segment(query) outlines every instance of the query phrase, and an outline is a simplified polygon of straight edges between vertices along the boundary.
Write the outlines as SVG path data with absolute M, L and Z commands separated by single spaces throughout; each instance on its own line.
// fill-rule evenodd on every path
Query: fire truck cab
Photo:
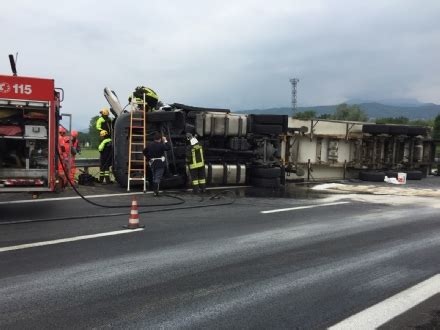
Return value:
M 54 191 L 57 187 L 57 147 L 60 98 L 61 93 L 55 90 L 54 80 L 17 76 L 0 75 L 0 192 L 33 192 Z

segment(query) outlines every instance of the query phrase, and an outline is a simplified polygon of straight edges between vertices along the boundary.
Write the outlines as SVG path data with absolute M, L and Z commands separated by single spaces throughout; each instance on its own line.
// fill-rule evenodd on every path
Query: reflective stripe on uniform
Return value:
M 189 168 L 192 169 L 198 168 L 204 166 L 203 148 L 199 145 L 195 145 L 191 150 L 191 154 L 192 156 L 191 160 L 191 164 L 189 164 Z
M 107 120 L 101 116 L 101 117 L 98 118 L 96 122 L 96 128 L 99 132 L 100 131 L 104 129 L 110 134 L 112 129 L 111 124 L 111 118 L 107 118 L 109 119 Z M 103 128 L 102 126 L 105 124 L 108 127 Z
M 101 153 L 103 151 L 106 145 L 112 141 L 111 138 L 107 138 L 103 140 L 98 147 L 98 149 Z

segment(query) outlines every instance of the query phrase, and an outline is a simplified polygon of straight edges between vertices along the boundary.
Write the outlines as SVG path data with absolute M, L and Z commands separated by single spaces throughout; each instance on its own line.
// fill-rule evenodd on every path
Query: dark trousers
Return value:
M 153 183 L 158 184 L 159 184 L 161 180 L 164 173 L 165 167 L 164 169 L 163 162 L 159 160 L 155 160 L 157 161 L 154 161 L 150 168 L 151 168 L 152 175 L 152 179 Z M 162 163 L 163 164 L 157 164 L 158 162 Z
M 110 168 L 112 161 L 112 150 L 111 146 L 106 146 L 100 153 L 100 178 L 101 182 L 105 177 L 106 180 L 110 180 Z
M 206 187 L 206 181 L 205 166 L 200 166 L 202 167 L 191 169 L 190 170 L 192 186 L 194 191 L 198 191 L 200 189 L 201 191 L 205 191 Z

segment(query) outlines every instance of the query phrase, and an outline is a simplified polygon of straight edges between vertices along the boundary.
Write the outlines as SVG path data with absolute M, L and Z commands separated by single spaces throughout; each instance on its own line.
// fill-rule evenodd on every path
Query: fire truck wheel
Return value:
M 62 192 L 63 190 L 63 185 L 61 180 L 57 180 L 56 184 L 55 182 L 54 192 L 58 194 Z
M 279 178 L 281 175 L 281 169 L 278 167 L 271 168 L 255 167 L 250 170 L 250 173 L 251 177 L 266 178 Z
M 364 171 L 360 171 L 362 172 L 359 172 L 359 179 L 363 181 L 378 182 L 383 182 L 385 177 L 385 173 L 383 172 Z
M 251 185 L 252 185 L 256 187 L 269 188 L 279 188 L 281 184 L 280 178 L 279 177 L 275 178 L 265 178 L 251 177 L 250 181 Z

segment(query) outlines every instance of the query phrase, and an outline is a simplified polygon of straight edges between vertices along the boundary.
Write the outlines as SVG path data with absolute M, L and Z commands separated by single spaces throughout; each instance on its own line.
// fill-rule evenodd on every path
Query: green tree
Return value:
M 96 148 L 98 147 L 99 143 L 99 135 L 96 128 L 96 123 L 97 119 L 101 116 L 98 115 L 91 118 L 89 124 L 89 128 L 88 132 L 89 140 L 91 147 Z
M 368 117 L 366 113 L 361 109 L 359 105 L 348 105 L 345 103 L 341 103 L 343 104 L 338 105 L 334 114 L 331 118 L 337 120 L 356 121 L 368 121 Z
M 402 124 L 404 125 L 409 123 L 409 119 L 406 117 L 401 116 L 399 117 L 389 117 L 377 118 L 376 120 L 376 124 Z
M 433 138 L 436 139 L 440 139 L 440 114 L 439 114 L 435 117 L 433 125 Z
M 311 119 L 316 118 L 316 111 L 312 110 L 308 110 L 303 112 L 298 112 L 293 115 L 293 118 L 303 120 L 307 120 Z
M 420 126 L 428 126 L 433 127 L 434 125 L 434 120 L 430 119 L 426 120 L 422 119 L 415 119 L 417 120 L 412 120 L 408 123 L 409 125 Z
M 323 113 L 325 114 L 322 114 L 317 118 L 322 119 L 332 119 L 332 115 L 327 113 Z
M 79 132 L 78 133 L 78 140 L 79 140 L 81 145 L 83 146 L 84 145 L 88 142 L 90 145 L 91 141 L 90 143 L 89 133 Z

